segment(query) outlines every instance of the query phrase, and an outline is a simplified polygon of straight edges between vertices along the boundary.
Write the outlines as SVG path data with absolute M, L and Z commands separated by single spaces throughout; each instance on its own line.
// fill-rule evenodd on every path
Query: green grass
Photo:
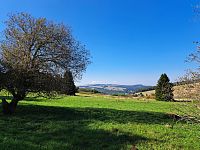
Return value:
M 115 150 L 126 149 L 130 149 L 132 145 L 136 145 L 137 148 L 141 150 L 148 149 L 187 149 L 196 150 L 200 149 L 200 124 L 191 124 L 183 122 L 179 122 L 171 128 L 171 125 L 175 122 L 166 114 L 170 113 L 173 105 L 179 105 L 179 103 L 172 103 L 166 102 L 133 100 L 129 99 L 106 98 L 102 96 L 76 96 L 74 97 L 61 97 L 54 99 L 34 98 L 30 97 L 25 100 L 20 102 L 15 115 L 11 116 L 4 116 L 0 113 L 0 150 L 25 149 L 23 150 L 32 149 L 52 149 L 65 150 L 76 149 L 85 150 L 83 149 L 100 150 L 111 149 Z

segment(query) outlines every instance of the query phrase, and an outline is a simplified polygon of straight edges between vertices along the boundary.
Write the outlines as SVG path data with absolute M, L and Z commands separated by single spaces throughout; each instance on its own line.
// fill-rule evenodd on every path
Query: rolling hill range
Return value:
M 151 88 L 153 86 L 146 86 L 141 84 L 133 85 L 126 85 L 110 84 L 88 84 L 90 85 L 80 86 L 79 87 L 79 88 L 92 89 L 94 89 L 102 93 L 109 94 L 128 94 L 137 92 L 138 90 Z

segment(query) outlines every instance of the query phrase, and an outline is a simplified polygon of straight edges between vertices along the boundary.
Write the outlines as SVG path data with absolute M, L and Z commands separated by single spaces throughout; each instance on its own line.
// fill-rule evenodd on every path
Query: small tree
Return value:
M 159 80 L 158 81 L 157 86 L 155 91 L 156 99 L 156 100 L 163 101 L 171 101 L 175 100 L 173 98 L 173 92 L 172 88 L 173 86 L 168 77 L 166 74 L 162 74 Z
M 75 95 L 76 91 L 76 85 L 75 87 L 73 76 L 71 72 L 70 71 L 66 71 L 64 75 L 64 82 L 65 86 L 63 87 L 65 87 L 64 92 L 65 94 L 70 95 Z

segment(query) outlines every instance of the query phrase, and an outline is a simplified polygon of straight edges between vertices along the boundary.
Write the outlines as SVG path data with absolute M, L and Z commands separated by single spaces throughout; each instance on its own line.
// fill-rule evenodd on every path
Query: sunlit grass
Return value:
M 4 116 L 0 113 L 0 149 L 53 149 L 89 149 L 93 150 L 100 149 L 130 149 L 132 145 L 136 145 L 137 148 L 142 149 L 200 149 L 200 124 L 191 124 L 180 122 L 174 125 L 173 119 L 169 117 L 168 113 L 172 113 L 172 106 L 180 103 L 161 102 L 153 100 L 117 99 L 117 98 L 101 96 L 97 95 L 93 96 L 89 95 L 81 95 L 73 97 L 68 97 L 60 96 L 53 99 L 37 98 L 29 97 L 19 103 L 16 114 L 13 116 Z

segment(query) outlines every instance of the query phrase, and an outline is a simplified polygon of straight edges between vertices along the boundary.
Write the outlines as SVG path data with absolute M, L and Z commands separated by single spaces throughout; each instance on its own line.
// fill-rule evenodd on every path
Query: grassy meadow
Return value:
M 132 145 L 134 145 L 140 150 L 148 149 L 179 150 L 185 149 L 196 150 L 200 149 L 200 124 L 181 122 L 175 122 L 168 114 L 173 112 L 174 105 L 178 106 L 181 103 L 161 102 L 153 100 L 144 100 L 130 99 L 97 95 L 77 95 L 79 96 L 67 97 L 62 97 L 62 96 L 51 99 L 29 97 L 20 102 L 15 115 L 11 116 L 5 116 L 0 113 L 0 150 L 6 150 L 19 149 L 25 150 L 29 149 L 38 150 L 48 149 L 52 150 L 56 149 L 61 150 L 83 150 L 87 149 L 96 150 L 103 150 L 107 149 L 112 150 L 131 149 Z

